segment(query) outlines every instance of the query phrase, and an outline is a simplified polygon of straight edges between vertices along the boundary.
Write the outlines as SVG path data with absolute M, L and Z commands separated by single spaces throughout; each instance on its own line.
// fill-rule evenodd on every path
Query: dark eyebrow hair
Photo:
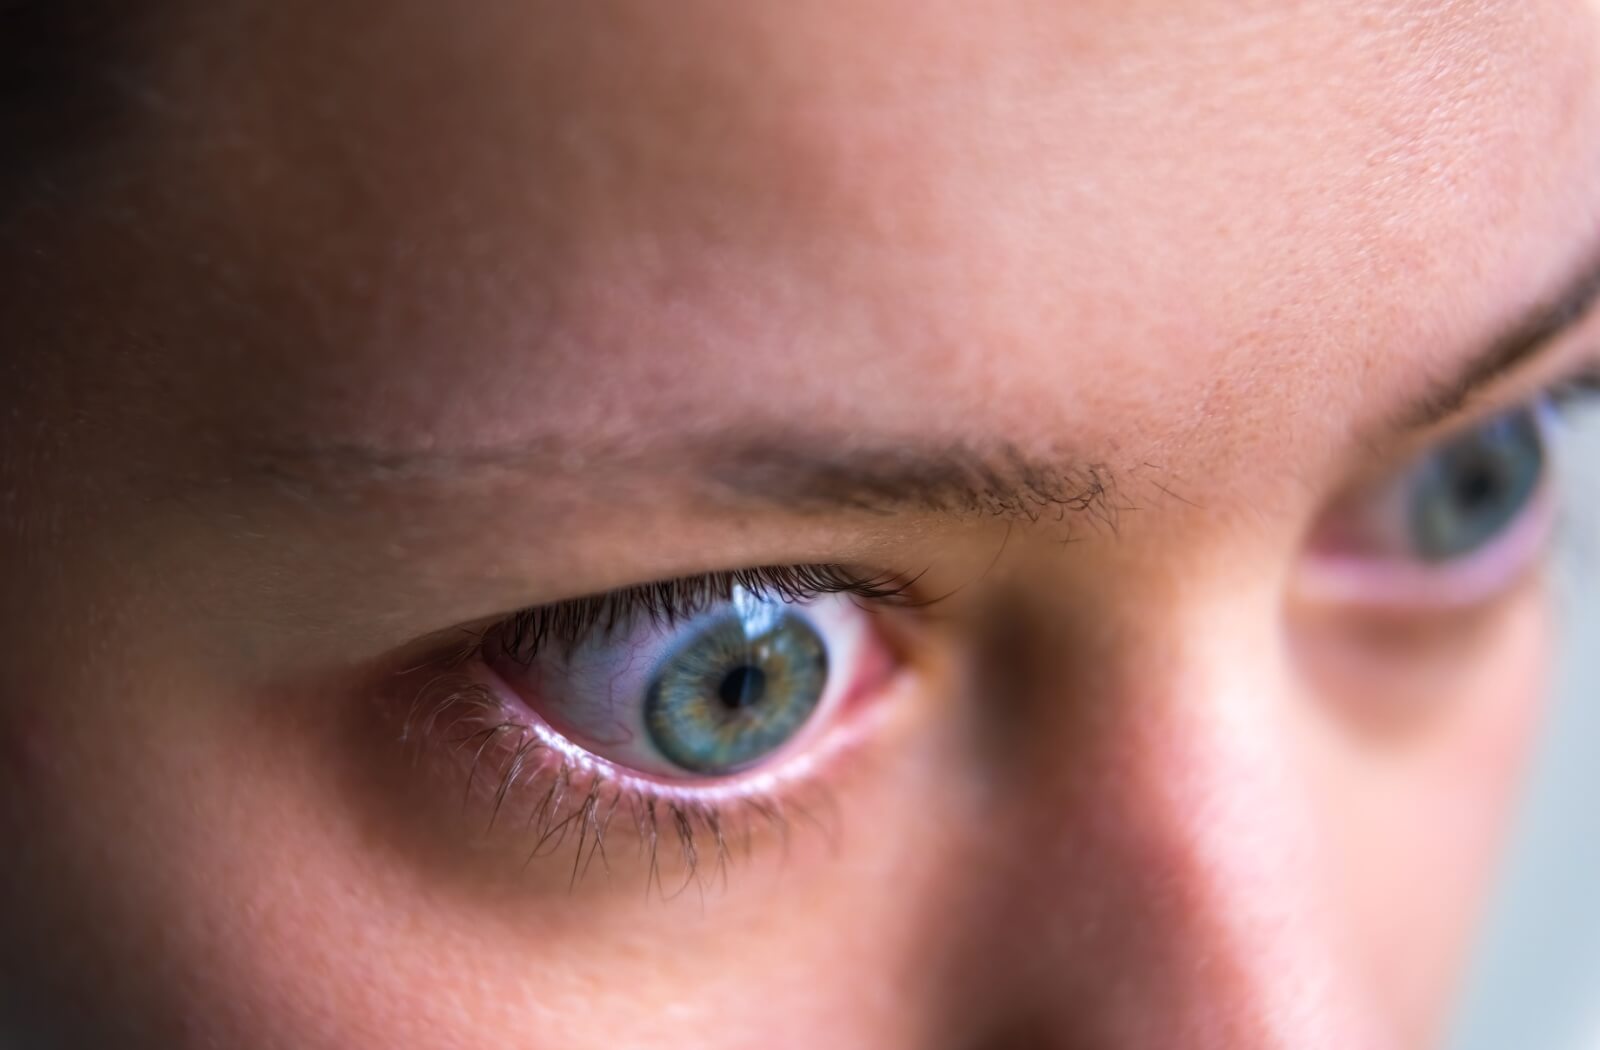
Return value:
M 865 448 L 832 431 L 764 430 L 748 435 L 728 435 L 670 453 L 665 460 L 653 452 L 598 450 L 582 459 L 586 471 L 603 465 L 659 478 L 663 462 L 689 467 L 690 482 L 710 483 L 709 496 L 742 505 L 754 500 L 800 513 L 854 512 L 885 516 L 909 510 L 933 514 L 983 516 L 1029 522 L 1083 515 L 1114 531 L 1124 504 L 1113 472 L 1105 463 L 1073 463 L 1071 457 L 1031 455 L 1006 442 L 985 449 L 966 444 L 927 445 L 895 441 Z M 560 451 L 543 442 L 530 446 L 443 451 L 385 450 L 362 445 L 300 446 L 270 450 L 252 455 L 242 476 L 260 479 L 297 498 L 312 499 L 369 484 L 388 485 L 449 481 L 477 473 L 531 473 L 565 469 Z M 1152 479 L 1153 488 L 1182 500 L 1163 484 Z
M 708 453 L 709 476 L 726 491 L 737 496 L 755 497 L 802 512 L 853 511 L 882 515 L 908 510 L 933 514 L 987 516 L 1029 522 L 1084 514 L 1113 529 L 1122 506 L 1114 472 L 1106 464 L 1030 455 L 1007 442 L 985 450 L 962 444 L 928 447 L 898 444 L 841 450 L 839 443 L 795 433 L 781 439 L 768 436 L 752 441 L 731 441 Z
M 1070 512 L 1086 513 L 1113 527 L 1120 508 L 1113 473 L 1103 464 L 1076 465 L 1028 456 L 1009 444 L 985 453 L 962 445 L 937 450 L 903 446 L 841 451 L 837 444 L 797 435 L 785 440 L 731 441 L 711 458 L 713 477 L 732 492 L 754 496 L 803 511 L 853 510 L 884 514 L 906 509 L 949 514 L 991 514 L 1009 519 L 1035 521 L 1047 515 L 1059 518 Z M 1453 376 L 1399 415 L 1399 431 L 1421 430 L 1443 423 L 1458 414 L 1476 394 L 1519 369 L 1552 345 L 1560 335 L 1583 319 L 1600 300 L 1600 251 L 1594 251 L 1559 291 L 1519 317 Z M 1149 485 L 1169 497 L 1188 502 L 1158 480 L 1146 479 Z
M 1476 394 L 1512 373 L 1553 345 L 1557 338 L 1588 315 L 1600 299 L 1600 250 L 1592 251 L 1565 285 L 1516 319 L 1460 371 L 1399 416 L 1399 430 L 1421 430 L 1443 423 L 1461 411 Z
M 1119 513 L 1130 508 L 1119 494 L 1116 474 L 1106 464 L 1065 455 L 1030 453 L 1004 441 L 985 448 L 963 443 L 884 442 L 864 445 L 840 434 L 799 429 L 723 433 L 674 452 L 594 453 L 595 466 L 607 461 L 659 476 L 662 463 L 688 467 L 711 484 L 711 494 L 739 502 L 753 500 L 801 513 L 854 512 L 883 516 L 906 511 L 948 515 L 987 516 L 1027 522 L 1083 516 L 1115 530 Z M 253 473 L 296 488 L 342 487 L 351 479 L 396 482 L 448 478 L 479 470 L 525 472 L 563 462 L 559 448 L 545 442 L 529 446 L 458 451 L 394 451 L 348 446 L 279 450 L 256 458 Z M 1600 302 L 1600 252 L 1595 252 L 1567 284 L 1516 320 L 1450 379 L 1397 417 L 1399 431 L 1425 429 L 1456 416 L 1479 391 L 1512 373 L 1547 348 Z M 1160 467 L 1142 463 L 1141 484 L 1180 502 L 1191 502 L 1159 479 Z

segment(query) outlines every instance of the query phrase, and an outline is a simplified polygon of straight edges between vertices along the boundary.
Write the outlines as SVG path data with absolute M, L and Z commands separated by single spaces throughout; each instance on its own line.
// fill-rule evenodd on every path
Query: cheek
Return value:
M 391 996 L 381 1005 L 389 973 L 427 955 L 393 941 L 394 924 L 360 920 L 370 875 L 340 864 L 354 848 L 348 836 L 335 849 L 325 836 L 328 806 L 303 774 L 320 759 L 299 739 L 287 743 L 250 715 L 250 705 L 206 683 L 182 682 L 162 668 L 142 666 L 100 680 L 164 683 L 160 694 L 116 693 L 114 712 L 89 708 L 112 697 L 66 675 L 30 683 L 27 695 L 51 698 L 31 706 L 8 694 L 0 711 L 0 832 L 19 847 L 0 868 L 0 1032 L 31 1031 L 47 1046 L 284 1046 L 447 1045 L 436 1038 L 336 1039 L 367 1027 L 369 1037 L 416 1012 Z
M 1319 794 L 1358 947 L 1365 955 L 1377 994 L 1387 997 L 1422 1046 L 1437 1034 L 1436 1024 L 1447 1011 L 1497 861 L 1539 720 L 1550 652 L 1551 617 L 1541 589 L 1528 586 L 1472 631 L 1471 644 L 1453 645 L 1437 655 L 1442 666 L 1393 688 L 1347 698 L 1354 705 L 1370 704 L 1375 694 L 1386 704 L 1410 705 L 1415 714 L 1379 728 L 1369 721 L 1323 729 L 1317 753 Z
M 653 1046 L 920 1045 L 904 1000 L 861 976 L 900 968 L 926 917 L 916 907 L 929 873 L 901 865 L 861 827 L 864 820 L 899 828 L 902 843 L 935 833 L 935 823 L 917 824 L 913 793 L 869 788 L 854 794 L 837 842 L 796 823 L 786 857 L 734 857 L 726 882 L 715 870 L 670 901 L 639 882 L 595 872 L 571 890 L 565 864 L 536 863 L 439 837 L 369 797 L 372 778 L 354 773 L 349 696 L 281 698 L 281 702 L 197 690 L 213 703 L 174 704 L 160 717 L 127 727 L 118 749 L 142 757 L 112 781 L 83 782 L 77 818 L 57 829 L 64 872 L 80 887 L 104 887 L 59 903 L 56 927 L 75 938 L 69 952 L 98 960 L 92 973 L 59 960 L 55 972 L 116 993 L 96 995 L 90 1045 L 293 1046 L 309 1050 L 401 1046 Z M 293 706 L 293 717 L 242 713 Z M 57 1004 L 47 1024 L 62 1032 L 64 1010 Z M 31 895 L 36 906 L 48 881 L 37 879 Z

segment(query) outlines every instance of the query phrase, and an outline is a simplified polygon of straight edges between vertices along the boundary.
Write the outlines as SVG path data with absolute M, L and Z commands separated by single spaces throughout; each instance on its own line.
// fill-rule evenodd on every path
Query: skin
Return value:
M 44 166 L 5 217 L 1 454 L 0 837 L 14 845 L 0 875 L 0 1023 L 43 1046 L 438 1047 L 1423 1047 L 1439 1037 L 1535 719 L 1551 631 L 1535 569 L 1468 609 L 1383 612 L 1309 595 L 1298 583 L 1310 536 L 1343 495 L 1487 412 L 1522 402 L 1580 362 L 1592 320 L 1422 433 L 1391 424 L 1590 257 L 1600 208 L 1597 12 L 1581 2 L 1182 3 L 722 5 L 383 4 L 173 4 L 134 33 L 138 90 L 94 147 Z M 916 572 L 959 595 L 932 614 L 881 617 L 898 668 L 842 751 L 791 789 L 823 828 L 753 826 L 727 873 L 665 857 L 660 892 L 622 836 L 605 872 L 570 883 L 571 851 L 532 861 L 516 828 L 493 831 L 444 741 L 401 746 L 407 667 L 439 657 L 440 634 L 533 605 L 701 571 L 814 561 Z M 784 498 L 786 474 L 718 458 L 734 443 L 898 460 L 905 449 L 1000 448 L 1116 479 L 1108 511 L 1025 520 L 913 507 L 882 513 Z

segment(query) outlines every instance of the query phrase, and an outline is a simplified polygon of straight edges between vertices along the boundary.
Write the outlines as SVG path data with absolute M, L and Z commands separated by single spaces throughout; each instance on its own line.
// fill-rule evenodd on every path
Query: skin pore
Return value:
M 1441 441 L 1526 402 L 1594 360 L 1593 273 L 1600 250 L 1600 12 L 1579 0 L 752 4 L 348 2 L 162 4 L 126 31 L 127 73 L 102 128 L 21 173 L 0 220 L 0 579 L 0 837 L 19 846 L 0 872 L 0 1025 L 44 1046 L 436 1047 L 1427 1047 L 1440 1036 L 1533 728 L 1552 631 L 1536 564 L 1469 602 L 1401 608 L 1327 597 L 1307 570 L 1331 514 Z M 604 858 L 529 841 L 545 786 L 473 767 L 423 703 L 468 638 L 518 610 L 706 572 L 814 563 L 909 579 L 908 598 L 866 617 L 883 665 L 756 807 L 692 827 L 696 865 L 669 815 L 652 837 L 626 818 L 607 831 Z M 1513 361 L 1491 352 L 1537 330 Z

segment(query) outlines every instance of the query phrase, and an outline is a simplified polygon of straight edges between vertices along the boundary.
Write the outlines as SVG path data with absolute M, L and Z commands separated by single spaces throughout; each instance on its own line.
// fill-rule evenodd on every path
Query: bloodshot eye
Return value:
M 1301 589 L 1316 598 L 1377 605 L 1417 607 L 1466 605 L 1489 599 L 1520 579 L 1539 560 L 1552 530 L 1555 507 L 1549 477 L 1550 410 L 1542 403 L 1513 410 L 1440 443 L 1396 474 L 1354 492 L 1334 505 L 1314 530 Z
M 491 655 L 490 666 L 532 716 L 572 745 L 622 771 L 662 780 L 726 779 L 773 762 L 821 729 L 841 702 L 881 681 L 893 664 L 868 615 L 849 595 L 828 595 L 797 603 L 736 588 L 730 598 L 674 623 L 624 623 L 596 634 L 568 650 L 542 653 L 527 661 L 505 654 Z

